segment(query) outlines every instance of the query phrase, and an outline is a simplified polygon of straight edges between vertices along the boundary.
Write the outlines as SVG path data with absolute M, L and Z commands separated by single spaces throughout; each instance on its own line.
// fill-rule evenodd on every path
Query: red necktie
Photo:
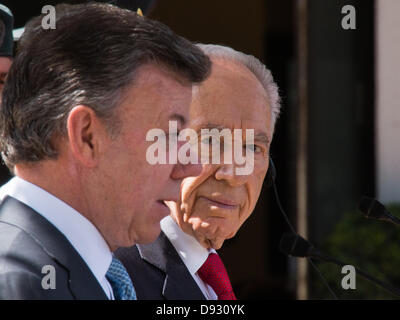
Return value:
M 205 263 L 201 267 L 198 271 L 198 274 L 202 280 L 213 288 L 218 297 L 218 300 L 236 300 L 227 272 L 222 261 L 218 255 L 214 253 L 210 253 Z

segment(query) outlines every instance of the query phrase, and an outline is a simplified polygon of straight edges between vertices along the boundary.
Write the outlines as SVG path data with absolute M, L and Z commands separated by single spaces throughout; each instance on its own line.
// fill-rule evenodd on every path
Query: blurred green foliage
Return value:
M 385 221 L 379 221 L 365 218 L 362 213 L 359 212 L 345 213 L 342 218 L 327 237 L 325 242 L 320 248 L 329 255 L 340 260 L 353 265 L 366 272 L 370 275 L 382 281 L 391 283 L 394 286 L 400 288 L 400 227 Z M 339 299 L 400 299 L 392 294 L 361 277 L 357 275 L 356 280 L 356 289 L 343 289 L 341 285 L 342 278 L 347 275 L 341 273 L 341 267 L 335 265 L 330 263 L 316 262 L 318 268 L 329 284 Z M 309 265 L 310 283 L 310 299 L 330 299 L 334 298 L 323 284 L 314 269 Z M 389 211 L 400 218 L 400 204 L 394 204 L 386 206 Z

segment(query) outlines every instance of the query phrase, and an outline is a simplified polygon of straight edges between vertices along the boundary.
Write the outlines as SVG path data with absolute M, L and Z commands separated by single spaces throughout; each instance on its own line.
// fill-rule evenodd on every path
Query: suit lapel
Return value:
M 7 196 L 2 202 L 0 210 L 0 220 L 14 225 L 25 231 L 40 244 L 45 252 L 54 260 L 68 270 L 69 278 L 69 287 L 74 297 L 81 300 L 94 299 L 108 299 L 102 288 L 89 268 L 81 257 L 63 234 L 43 217 L 32 209 L 21 202 L 9 196 Z
M 164 282 L 162 294 L 167 300 L 204 300 L 205 298 L 200 289 L 173 246 L 162 231 L 160 235 L 154 243 L 146 245 L 137 245 L 141 258 L 163 271 L 166 275 Z

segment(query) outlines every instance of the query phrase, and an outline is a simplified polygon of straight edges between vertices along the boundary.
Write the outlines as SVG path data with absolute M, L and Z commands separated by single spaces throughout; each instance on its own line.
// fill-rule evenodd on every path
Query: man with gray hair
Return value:
M 17 175 L 8 183 L 0 209 L 0 299 L 108 299 L 129 300 L 136 299 L 135 289 L 123 266 L 113 254 L 116 248 L 155 241 L 160 232 L 160 220 L 170 213 L 164 201 L 178 201 L 180 183 L 183 178 L 200 173 L 200 166 L 193 164 L 171 164 L 153 167 L 146 160 L 146 151 L 150 143 L 146 139 L 146 132 L 155 127 L 167 129 L 170 120 L 178 121 L 179 131 L 187 124 L 193 84 L 201 83 L 209 74 L 210 62 L 201 50 L 160 23 L 108 4 L 91 3 L 78 5 L 62 5 L 56 7 L 56 29 L 43 30 L 41 26 L 42 17 L 36 17 L 27 24 L 3 92 L 3 104 L 0 110 L 0 148 L 3 160 Z
M 205 162 L 201 148 L 202 170 L 198 176 L 185 178 L 182 182 L 179 201 L 167 201 L 172 214 L 161 221 L 162 234 L 154 243 L 147 245 L 137 245 L 130 248 L 120 248 L 115 253 L 125 266 L 132 279 L 140 299 L 200 299 L 219 300 L 236 299 L 226 270 L 216 251 L 220 248 L 225 240 L 233 237 L 255 208 L 270 161 L 269 151 L 276 121 L 280 112 L 280 101 L 277 87 L 269 70 L 256 58 L 223 46 L 215 45 L 198 45 L 212 60 L 212 72 L 209 78 L 195 89 L 190 109 L 190 128 L 197 132 L 201 138 L 200 145 L 212 146 L 212 153 L 220 153 L 221 163 Z M 247 143 L 248 139 L 241 139 L 243 144 L 240 149 L 251 154 L 254 164 L 253 171 L 245 175 L 239 175 L 235 169 L 242 165 L 236 161 L 232 162 L 224 161 L 230 155 L 225 152 L 225 144 L 233 144 L 225 135 L 218 143 L 214 143 L 213 137 L 205 139 L 200 133 L 205 129 L 211 129 L 240 131 L 243 138 L 252 132 L 255 142 Z

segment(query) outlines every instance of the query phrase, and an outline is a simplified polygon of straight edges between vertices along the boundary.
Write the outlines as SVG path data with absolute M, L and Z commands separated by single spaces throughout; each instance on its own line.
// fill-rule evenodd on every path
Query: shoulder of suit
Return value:
M 29 265 L 31 268 L 35 266 L 35 261 L 39 261 L 46 260 L 51 261 L 51 258 L 46 253 L 41 244 L 37 242 L 35 238 L 34 238 L 24 230 L 16 226 L 0 220 L 0 262 L 1 260 L 0 268 L 0 272 L 3 270 L 6 262 L 18 264 L 24 261 L 29 260 L 33 261 Z
M 57 299 L 57 296 L 62 292 L 62 296 L 65 300 L 65 290 L 50 290 L 43 286 L 43 280 L 49 272 L 49 268 L 53 268 L 56 284 L 67 283 L 68 275 L 66 271 L 51 257 L 46 252 L 40 244 L 26 232 L 16 226 L 0 221 L 0 300 L 7 299 Z

